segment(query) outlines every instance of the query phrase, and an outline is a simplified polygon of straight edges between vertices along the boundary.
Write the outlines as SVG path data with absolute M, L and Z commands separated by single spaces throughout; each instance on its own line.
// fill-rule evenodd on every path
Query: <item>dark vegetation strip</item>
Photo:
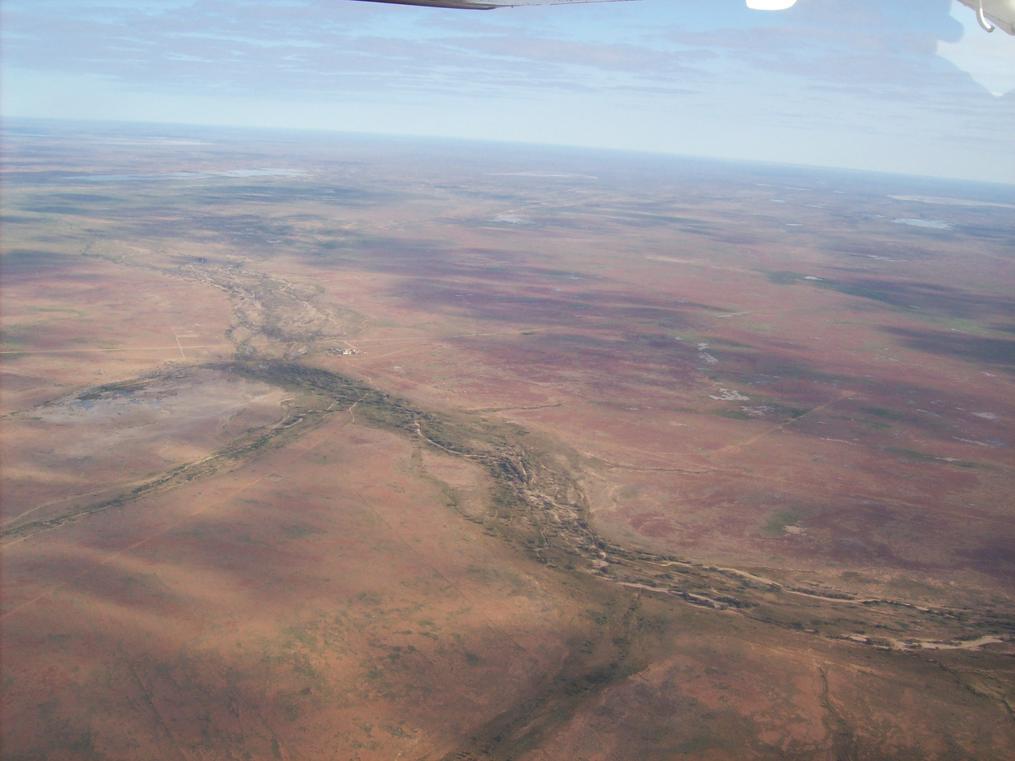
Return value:
M 355 406 L 358 422 L 399 433 L 452 456 L 466 458 L 482 466 L 494 481 L 488 516 L 480 520 L 487 530 L 551 567 L 591 575 L 633 589 L 674 597 L 698 606 L 735 611 L 769 624 L 834 637 L 875 631 L 868 644 L 890 647 L 893 640 L 917 642 L 918 636 L 970 639 L 987 634 L 1005 637 L 1015 636 L 1015 617 L 1001 611 L 934 608 L 891 599 L 862 599 L 841 591 L 790 586 L 738 571 L 616 545 L 597 535 L 591 527 L 586 496 L 571 473 L 574 467 L 565 454 L 539 445 L 538 438 L 517 426 L 465 414 L 429 412 L 351 377 L 285 360 L 254 360 L 213 363 L 207 367 L 295 391 L 300 401 L 281 423 L 251 434 L 197 462 L 178 466 L 117 496 L 76 508 L 65 514 L 5 527 L 0 535 L 7 540 L 28 537 L 237 466 L 266 448 L 282 446 L 335 412 Z M 89 399 L 112 393 L 128 393 L 139 384 L 131 381 L 84 391 L 78 398 Z
M 1015 635 L 1015 618 L 1003 612 L 932 608 L 892 599 L 861 599 L 841 591 L 788 586 L 738 571 L 620 546 L 600 538 L 591 527 L 586 496 L 572 475 L 565 455 L 541 448 L 535 438 L 519 427 L 463 414 L 427 412 L 351 377 L 285 360 L 253 360 L 216 363 L 209 367 L 298 392 L 301 403 L 279 424 L 252 434 L 195 463 L 178 466 L 115 497 L 77 508 L 65 514 L 6 527 L 0 534 L 5 538 L 27 537 L 236 466 L 265 448 L 283 445 L 334 412 L 356 406 L 357 421 L 403 434 L 437 450 L 475 462 L 485 469 L 494 482 L 490 513 L 482 521 L 488 533 L 493 533 L 551 567 L 593 575 L 630 588 L 675 597 L 702 607 L 734 610 L 766 623 L 834 637 L 874 630 L 884 636 L 869 641 L 887 646 L 891 639 L 916 641 L 917 634 L 930 632 L 939 637 L 970 639 L 984 634 Z M 115 391 L 127 392 L 136 385 L 130 382 L 84 391 L 79 398 L 88 399 Z
M 239 465 L 263 449 L 282 446 L 322 420 L 335 410 L 322 406 L 292 409 L 280 423 L 254 431 L 203 459 L 174 467 L 115 496 L 75 508 L 58 516 L 9 525 L 0 530 L 0 539 L 21 539 L 68 524 L 111 509 L 121 507 L 147 496 L 211 476 Z M 127 393 L 142 386 L 143 381 L 99 386 L 76 397 L 81 400 L 90 400 L 108 396 L 112 393 Z
M 736 611 L 767 623 L 836 637 L 863 631 L 879 632 L 887 637 L 870 637 L 870 644 L 888 646 L 888 637 L 915 642 L 920 633 L 969 639 L 986 634 L 1015 636 L 1015 617 L 995 610 L 972 611 L 928 607 L 893 599 L 861 599 L 842 591 L 788 586 L 729 569 L 619 546 L 600 538 L 591 527 L 587 499 L 571 472 L 575 466 L 555 445 L 553 452 L 539 444 L 537 437 L 518 426 L 466 414 L 429 412 L 348 376 L 291 362 L 273 360 L 231 364 L 231 370 L 260 381 L 322 396 L 341 408 L 357 402 L 357 420 L 409 436 L 434 449 L 475 462 L 485 469 L 494 482 L 490 512 L 483 522 L 486 529 L 552 567 L 586 573 L 629 587 L 678 598 L 695 605 Z

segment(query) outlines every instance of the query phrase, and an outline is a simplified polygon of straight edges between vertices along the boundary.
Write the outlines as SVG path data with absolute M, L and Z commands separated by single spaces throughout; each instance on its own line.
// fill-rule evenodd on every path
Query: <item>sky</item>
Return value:
M 0 108 L 5 116 L 323 129 L 347 132 L 421 135 L 608 148 L 837 167 L 1015 183 L 1015 36 L 980 31 L 970 10 L 950 0 L 801 0 L 790 12 L 750 12 L 741 0 L 661 0 L 505 9 L 486 12 L 425 9 L 340 0 L 3 0 L 0 6 Z

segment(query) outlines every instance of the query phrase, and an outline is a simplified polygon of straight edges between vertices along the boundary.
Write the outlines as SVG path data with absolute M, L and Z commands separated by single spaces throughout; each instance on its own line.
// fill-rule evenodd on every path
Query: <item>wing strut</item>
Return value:
M 986 17 L 983 6 L 983 0 L 979 0 L 977 10 L 977 20 L 982 29 L 989 33 L 995 32 L 996 27 Z

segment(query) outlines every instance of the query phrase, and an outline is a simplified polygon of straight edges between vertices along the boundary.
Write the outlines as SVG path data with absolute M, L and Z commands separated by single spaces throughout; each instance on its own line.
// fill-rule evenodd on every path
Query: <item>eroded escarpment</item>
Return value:
M 265 448 L 283 445 L 336 412 L 355 414 L 355 422 L 398 432 L 422 446 L 474 462 L 488 473 L 493 484 L 485 516 L 463 516 L 482 524 L 485 530 L 560 572 L 580 574 L 635 591 L 669 597 L 694 605 L 746 616 L 772 625 L 886 649 L 972 649 L 1010 640 L 1015 634 L 1015 618 L 1002 611 L 934 607 L 892 598 L 862 598 L 843 591 L 791 586 L 745 571 L 625 547 L 602 538 L 590 523 L 588 500 L 580 484 L 581 458 L 520 427 L 474 415 L 430 412 L 349 376 L 282 359 L 258 359 L 209 364 L 216 370 L 285 389 L 293 398 L 283 419 L 276 424 L 248 433 L 208 457 L 172 469 L 112 497 L 77 506 L 61 514 L 6 526 L 1 533 L 6 540 L 18 540 L 148 496 L 240 465 Z M 125 394 L 143 381 L 122 384 Z

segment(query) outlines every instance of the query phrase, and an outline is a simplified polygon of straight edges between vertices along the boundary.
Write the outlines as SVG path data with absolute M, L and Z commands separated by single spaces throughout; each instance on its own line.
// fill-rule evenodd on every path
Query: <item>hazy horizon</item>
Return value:
M 858 168 L 827 164 L 801 163 L 745 157 L 705 155 L 604 146 L 592 146 L 531 142 L 517 140 L 388 132 L 358 132 L 318 127 L 266 127 L 251 125 L 207 124 L 189 122 L 129 121 L 99 119 L 19 116 L 0 119 L 0 134 L 31 125 L 52 125 L 61 131 L 65 128 L 89 126 L 131 130 L 154 137 L 159 130 L 199 131 L 282 136 L 286 135 L 336 139 L 411 141 L 442 143 L 459 143 L 479 146 L 486 145 L 537 151 L 558 151 L 595 156 L 637 157 L 708 163 L 750 166 L 764 169 L 877 176 L 889 180 L 928 182 L 994 188 L 1004 191 L 1015 189 L 1015 179 L 1010 181 L 900 172 L 871 168 Z M 101 132 L 95 134 L 110 137 L 111 133 Z M 183 135 L 163 135 L 168 138 Z

